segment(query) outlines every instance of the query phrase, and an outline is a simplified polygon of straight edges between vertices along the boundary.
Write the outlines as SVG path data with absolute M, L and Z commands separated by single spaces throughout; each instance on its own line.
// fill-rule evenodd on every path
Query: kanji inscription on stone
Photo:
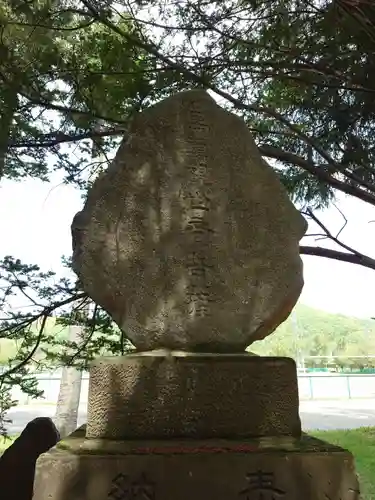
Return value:
M 136 480 L 131 479 L 127 474 L 119 473 L 113 478 L 110 491 L 107 498 L 110 500 L 155 500 L 155 487 L 154 483 L 147 479 L 147 478 L 143 472 Z
M 247 486 L 240 492 L 240 496 L 241 496 L 247 500 L 275 500 L 285 495 L 285 491 L 282 490 L 276 487 L 275 483 L 274 474 L 271 472 L 265 472 L 261 470 L 257 471 L 246 475 Z

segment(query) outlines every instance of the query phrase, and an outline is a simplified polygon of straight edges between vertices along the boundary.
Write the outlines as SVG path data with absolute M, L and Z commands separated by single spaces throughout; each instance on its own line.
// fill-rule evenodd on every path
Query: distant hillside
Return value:
M 333 314 L 312 308 L 298 303 L 291 315 L 275 332 L 265 339 L 251 345 L 250 350 L 258 354 L 285 355 L 293 357 L 301 356 L 337 355 L 352 356 L 375 355 L 375 320 L 367 320 L 341 315 Z
M 308 356 L 358 356 L 375 355 L 375 321 L 355 318 L 342 315 L 333 314 L 312 308 L 304 305 L 298 304 L 289 318 L 275 332 L 265 339 L 251 345 L 248 350 L 261 355 L 289 356 L 298 359 Z M 17 346 L 15 342 L 7 339 L 0 339 L 0 364 L 4 363 L 17 352 Z M 68 328 L 61 325 L 56 324 L 56 318 L 49 318 L 46 328 L 46 332 L 61 340 L 68 339 Z M 36 330 L 40 325 L 35 325 Z
M 16 342 L 16 341 L 4 338 L 5 339 L 0 339 L 0 365 L 6 363 L 8 359 L 15 356 L 22 342 Z M 56 323 L 56 317 L 51 317 L 47 319 L 44 332 L 48 335 L 51 335 L 59 339 L 63 340 L 68 338 L 69 331 L 67 327 L 57 324 Z M 41 324 L 40 320 L 32 326 L 32 330 L 39 331 Z

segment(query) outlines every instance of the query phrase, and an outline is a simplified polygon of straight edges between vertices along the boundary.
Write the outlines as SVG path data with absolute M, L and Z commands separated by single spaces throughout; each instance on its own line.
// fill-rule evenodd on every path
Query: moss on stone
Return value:
M 227 453 L 255 453 L 259 452 L 272 453 L 324 453 L 342 453 L 347 451 L 339 447 L 333 445 L 303 433 L 301 439 L 282 437 L 273 438 L 269 437 L 243 440 L 221 440 L 217 439 L 209 440 L 162 440 L 155 441 L 149 440 L 145 441 L 137 440 L 133 441 L 129 440 L 85 439 L 85 426 L 82 426 L 71 435 L 57 444 L 55 450 L 68 451 L 77 455 L 131 455 L 135 454 L 148 455 L 204 454 Z

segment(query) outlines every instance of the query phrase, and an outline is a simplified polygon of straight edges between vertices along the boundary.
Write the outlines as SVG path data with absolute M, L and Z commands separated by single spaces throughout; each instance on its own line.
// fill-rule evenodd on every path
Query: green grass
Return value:
M 349 450 L 354 455 L 357 473 L 359 477 L 362 500 L 375 500 L 375 427 L 369 427 L 350 430 L 316 431 L 308 433 L 318 438 Z
M 360 484 L 362 495 L 362 500 L 375 500 L 375 427 L 370 427 L 351 430 L 315 431 L 308 433 L 323 440 L 347 449 L 352 452 L 355 458 L 356 469 L 359 476 Z M 7 439 L 0 437 L 0 454 L 12 443 L 17 436 L 12 436 Z
M 0 454 L 13 443 L 13 441 L 19 436 L 17 435 L 13 435 L 15 436 L 10 436 L 6 438 L 0 436 Z

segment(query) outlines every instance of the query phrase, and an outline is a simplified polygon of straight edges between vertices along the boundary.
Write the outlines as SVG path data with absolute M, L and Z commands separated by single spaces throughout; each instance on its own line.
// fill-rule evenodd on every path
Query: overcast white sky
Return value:
M 73 217 L 82 206 L 81 193 L 71 186 L 60 185 L 57 178 L 50 185 L 36 180 L 23 181 L 18 183 L 3 180 L 0 185 L 0 257 L 11 255 L 19 258 L 26 263 L 38 263 L 43 270 L 52 270 L 62 273 L 61 256 L 71 254 L 70 224 Z M 308 305 L 328 311 L 368 318 L 375 315 L 375 271 L 358 266 L 316 257 L 305 256 L 304 263 L 305 286 L 300 301 Z M 375 258 L 375 223 L 368 222 L 375 219 L 375 207 L 369 207 L 365 203 L 349 198 L 343 198 L 338 205 L 348 218 L 348 224 L 342 235 L 345 242 Z M 338 212 L 333 208 L 322 214 L 322 219 L 333 231 L 341 228 L 342 220 Z M 314 243 L 308 239 L 305 244 Z

